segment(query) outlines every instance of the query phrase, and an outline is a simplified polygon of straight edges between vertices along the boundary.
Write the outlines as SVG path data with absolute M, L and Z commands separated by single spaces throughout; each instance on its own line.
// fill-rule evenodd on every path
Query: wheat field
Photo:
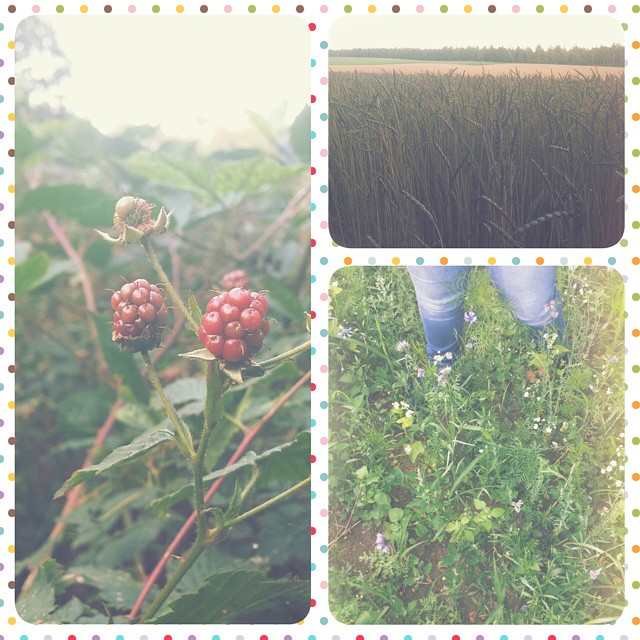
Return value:
M 407 74 L 395 71 L 390 73 L 331 72 L 330 76 L 329 161 L 330 184 L 329 193 L 330 229 L 334 241 L 346 247 L 608 247 L 620 241 L 624 224 L 624 74 L 595 72 L 559 75 L 490 75 L 470 76 L 454 72 Z

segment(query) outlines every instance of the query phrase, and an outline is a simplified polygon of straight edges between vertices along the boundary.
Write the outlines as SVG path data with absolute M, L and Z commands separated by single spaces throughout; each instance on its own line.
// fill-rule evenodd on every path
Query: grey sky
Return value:
M 575 45 L 588 48 L 615 43 L 623 44 L 623 31 L 620 23 L 613 18 L 597 16 L 346 16 L 335 22 L 331 30 L 329 41 L 330 49 L 361 48 L 430 48 L 476 46 L 530 47 L 534 48 L 539 44 L 544 48 L 558 45 L 569 48 Z
M 218 129 L 241 130 L 250 125 L 246 110 L 254 111 L 266 117 L 287 102 L 285 123 L 291 123 L 309 100 L 309 31 L 304 21 L 292 16 L 226 16 L 201 18 L 196 16 L 52 16 L 43 18 L 53 26 L 60 47 L 71 63 L 71 77 L 64 79 L 61 88 L 64 105 L 74 114 L 88 119 L 101 131 L 108 134 L 126 125 L 159 125 L 166 135 L 207 139 Z M 52 58 L 44 55 L 31 60 L 33 72 L 43 78 L 51 73 Z M 21 30 L 30 28 L 28 19 L 20 24 L 17 36 L 18 49 Z M 47 101 L 47 95 L 34 97 Z

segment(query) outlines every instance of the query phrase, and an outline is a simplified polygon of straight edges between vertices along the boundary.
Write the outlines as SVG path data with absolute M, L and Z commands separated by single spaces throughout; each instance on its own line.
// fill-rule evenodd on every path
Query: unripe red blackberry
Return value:
M 222 279 L 222 286 L 227 292 L 234 288 L 246 288 L 250 280 L 244 270 L 238 269 L 229 272 L 224 275 Z
M 238 362 L 248 359 L 259 352 L 263 344 L 264 336 L 269 332 L 269 320 L 264 317 L 268 310 L 268 303 L 261 293 L 250 291 L 241 287 L 234 287 L 227 292 L 216 295 L 208 303 L 198 334 L 200 340 L 211 354 L 228 362 Z
M 132 353 L 150 350 L 160 345 L 162 332 L 168 311 L 159 287 L 143 279 L 138 279 L 131 283 L 124 284 L 119 291 L 114 292 L 111 298 L 111 305 L 114 310 L 112 339 L 124 350 Z

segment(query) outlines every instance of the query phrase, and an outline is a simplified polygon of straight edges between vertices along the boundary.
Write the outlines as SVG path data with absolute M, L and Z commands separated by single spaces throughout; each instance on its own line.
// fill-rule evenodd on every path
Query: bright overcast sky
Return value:
M 305 23 L 294 17 L 276 16 L 224 17 L 170 16 L 135 16 L 125 17 L 56 16 L 43 18 L 53 26 L 60 47 L 71 64 L 71 76 L 62 82 L 63 103 L 70 112 L 88 119 L 102 132 L 108 134 L 126 125 L 160 125 L 163 132 L 170 136 L 207 139 L 218 129 L 241 130 L 249 127 L 246 109 L 267 116 L 286 101 L 287 105 L 286 122 L 290 124 L 309 100 L 309 33 Z M 44 55 L 32 61 L 33 74 L 47 76 L 52 62 Z M 17 37 L 19 54 L 20 30 L 29 28 L 29 19 L 21 23 Z
M 588 16 L 369 16 L 348 16 L 340 18 L 332 27 L 329 40 L 330 49 L 367 48 L 400 48 L 404 47 L 429 48 L 476 46 L 530 47 L 534 48 L 539 44 L 544 48 L 558 45 L 568 48 L 576 45 L 587 48 L 623 42 L 623 31 L 619 22 L 610 17 Z

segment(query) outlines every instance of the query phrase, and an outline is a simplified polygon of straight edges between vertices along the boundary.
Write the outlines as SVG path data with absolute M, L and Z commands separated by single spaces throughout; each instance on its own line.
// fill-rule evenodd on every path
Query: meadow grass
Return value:
M 408 74 L 396 71 L 388 73 L 335 72 L 330 75 L 329 160 L 330 185 L 329 192 L 330 232 L 338 245 L 357 247 L 609 247 L 623 236 L 624 135 L 623 110 L 624 83 L 622 74 L 534 75 L 466 75 L 453 72 Z
M 333 615 L 343 623 L 432 624 L 581 624 L 614 621 L 624 606 L 624 397 L 623 284 L 618 272 L 604 268 L 559 268 L 557 279 L 567 321 L 566 346 L 551 332 L 537 345 L 526 327 L 512 318 L 484 270 L 473 271 L 464 307 L 477 313 L 477 321 L 465 328 L 461 358 L 443 385 L 426 356 L 426 346 L 411 282 L 405 268 L 349 268 L 336 272 L 331 285 L 330 360 L 330 604 Z

